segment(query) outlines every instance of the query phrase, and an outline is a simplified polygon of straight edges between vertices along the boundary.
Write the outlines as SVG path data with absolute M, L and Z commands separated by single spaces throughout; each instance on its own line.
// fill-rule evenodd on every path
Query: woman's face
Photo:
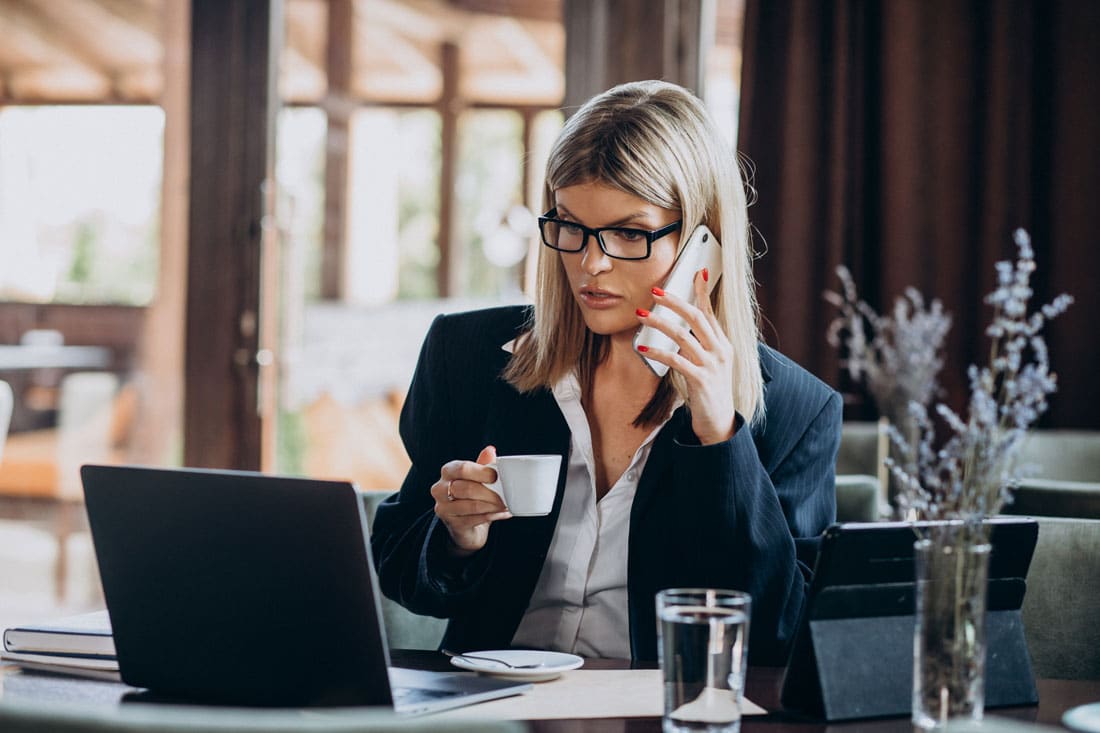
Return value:
M 611 258 L 603 253 L 594 237 L 589 237 L 585 249 L 577 253 L 559 252 L 573 295 L 581 310 L 588 328 L 598 334 L 611 336 L 625 332 L 632 334 L 638 327 L 636 308 L 652 308 L 653 298 L 651 289 L 662 284 L 670 271 L 678 250 L 680 232 L 676 231 L 652 242 L 651 255 L 645 260 L 629 261 Z M 592 228 L 607 227 L 626 227 L 653 231 L 680 219 L 680 211 L 663 208 L 600 182 L 593 182 L 560 188 L 555 193 L 558 217 Z

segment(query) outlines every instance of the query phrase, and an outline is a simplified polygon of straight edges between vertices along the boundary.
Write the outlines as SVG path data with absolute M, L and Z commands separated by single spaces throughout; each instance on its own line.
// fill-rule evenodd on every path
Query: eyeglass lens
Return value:
M 601 241 L 603 251 L 610 256 L 629 259 L 645 258 L 648 253 L 648 239 L 645 232 L 635 229 L 602 229 L 598 235 Z M 565 222 L 549 220 L 542 222 L 544 239 L 550 245 L 559 249 L 569 251 L 580 251 L 584 246 L 588 232 L 583 227 Z

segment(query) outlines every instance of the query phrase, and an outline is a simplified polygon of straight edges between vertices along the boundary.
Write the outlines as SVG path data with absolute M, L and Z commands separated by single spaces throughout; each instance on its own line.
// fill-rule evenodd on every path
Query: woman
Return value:
M 810 570 L 797 559 L 796 544 L 811 543 L 835 517 L 834 467 L 841 422 L 840 396 L 789 360 L 759 342 L 744 189 L 734 156 L 700 102 L 683 88 L 661 81 L 619 85 L 586 103 L 565 125 L 548 160 L 538 283 L 534 308 L 508 307 L 437 318 L 426 339 L 401 419 L 401 433 L 413 464 L 400 490 L 378 508 L 371 543 L 383 591 L 414 612 L 449 618 L 444 646 L 465 651 L 513 646 L 554 649 L 591 656 L 656 660 L 655 592 L 671 586 L 725 587 L 749 591 L 754 599 L 749 653 L 755 662 L 782 662 L 799 615 Z M 499 497 L 484 485 L 495 480 L 494 455 L 553 453 L 565 456 L 554 510 L 546 517 L 513 519 Z M 698 224 L 706 224 L 722 244 L 722 273 L 708 299 L 709 272 L 700 269 L 694 280 L 696 306 L 661 289 L 682 244 Z M 645 322 L 675 338 L 680 353 L 651 349 L 645 356 L 672 368 L 659 379 L 635 350 L 632 337 Z M 686 319 L 690 333 L 649 312 L 661 303 Z

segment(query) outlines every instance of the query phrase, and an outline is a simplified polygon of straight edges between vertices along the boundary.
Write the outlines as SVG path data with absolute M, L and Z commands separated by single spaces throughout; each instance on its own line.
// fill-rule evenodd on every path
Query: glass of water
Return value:
M 663 730 L 667 733 L 682 732 L 735 733 L 739 731 L 747 659 L 751 596 L 744 592 L 722 589 L 678 588 L 660 591 L 656 597 L 659 657 L 664 691 Z

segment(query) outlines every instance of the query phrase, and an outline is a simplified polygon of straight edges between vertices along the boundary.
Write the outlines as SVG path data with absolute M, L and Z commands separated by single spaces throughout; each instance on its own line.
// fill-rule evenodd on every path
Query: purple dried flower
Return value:
M 926 305 L 920 291 L 908 287 L 903 296 L 896 299 L 891 315 L 881 317 L 865 302 L 858 298 L 855 285 L 847 268 L 840 266 L 836 270 L 842 284 L 842 293 L 826 292 L 824 297 L 841 311 L 826 331 L 828 342 L 835 346 L 845 345 L 848 357 L 842 362 L 853 380 L 865 383 L 880 413 L 896 425 L 905 426 L 906 433 L 913 434 L 907 406 L 913 401 L 926 406 L 938 391 L 937 376 L 943 365 L 942 348 L 951 320 L 938 299 Z
M 920 439 L 907 441 L 898 429 L 890 429 L 891 438 L 905 464 L 888 458 L 890 469 L 900 485 L 899 505 L 922 519 L 960 519 L 972 526 L 984 516 L 997 513 L 1011 498 L 1011 491 L 1031 467 L 1018 465 L 1017 456 L 1020 443 L 1047 407 L 1047 397 L 1057 389 L 1056 376 L 1049 370 L 1049 353 L 1041 331 L 1046 322 L 1064 312 L 1074 300 L 1064 293 L 1028 316 L 1028 302 L 1033 293 L 1029 280 L 1036 267 L 1028 234 L 1020 228 L 1013 235 L 1019 251 L 1017 261 L 996 263 L 998 287 L 984 300 L 995 308 L 992 322 L 985 332 L 992 339 L 989 367 L 969 366 L 970 398 L 966 420 L 942 404 L 935 409 L 948 430 L 948 439 L 938 451 L 932 451 L 936 429 L 923 403 L 910 405 L 909 411 Z

